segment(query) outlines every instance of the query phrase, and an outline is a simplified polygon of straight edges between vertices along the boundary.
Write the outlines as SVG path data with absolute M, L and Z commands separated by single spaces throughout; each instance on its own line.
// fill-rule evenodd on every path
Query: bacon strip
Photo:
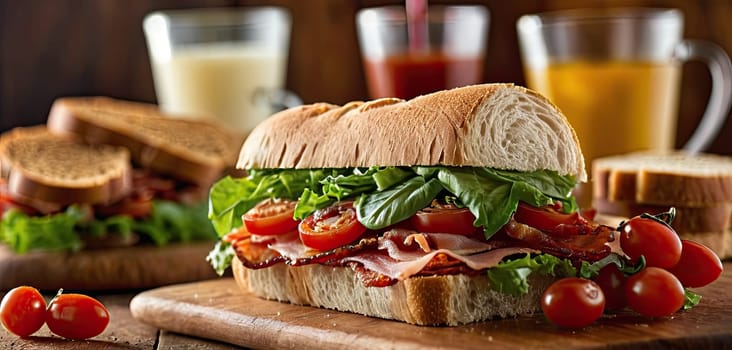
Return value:
M 357 243 L 324 252 L 311 249 L 303 245 L 296 234 L 252 238 L 251 235 L 236 238 L 235 249 L 240 260 L 249 268 L 260 268 L 283 262 L 293 266 L 320 264 L 335 266 L 350 266 L 358 275 L 364 286 L 387 286 L 416 275 L 474 274 L 497 265 L 506 257 L 517 254 L 546 253 L 575 260 L 596 261 L 608 255 L 618 245 L 612 228 L 600 225 L 581 227 L 564 227 L 558 232 L 546 232 L 512 220 L 504 227 L 504 232 L 487 241 L 461 235 L 437 233 L 420 233 L 403 229 L 392 229 L 379 236 L 375 232 L 371 232 Z
M 613 249 L 608 243 L 616 241 L 614 233 L 616 231 L 608 226 L 601 225 L 584 227 L 580 227 L 575 230 L 578 234 L 566 234 L 571 230 L 565 230 L 561 233 L 550 233 L 542 231 L 528 225 L 520 223 L 512 219 L 503 227 L 508 235 L 508 236 L 521 241 L 528 245 L 528 246 L 549 254 L 578 261 L 587 261 L 591 262 L 599 260 L 609 255 Z

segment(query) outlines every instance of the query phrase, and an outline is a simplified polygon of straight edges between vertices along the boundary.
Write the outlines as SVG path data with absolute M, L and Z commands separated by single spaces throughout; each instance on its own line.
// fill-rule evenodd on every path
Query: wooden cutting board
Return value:
M 213 242 L 200 242 L 171 244 L 161 247 L 149 245 L 89 250 L 84 250 L 77 252 L 31 252 L 24 254 L 14 254 L 4 245 L 0 245 L 0 290 L 8 290 L 21 285 L 31 285 L 41 290 L 55 291 L 61 288 L 68 290 L 82 290 L 86 291 L 143 289 L 178 283 L 204 280 L 215 278 L 216 274 L 205 260 Z
M 456 327 L 423 327 L 347 313 L 263 300 L 239 290 L 234 280 L 229 278 L 177 285 L 150 290 L 137 295 L 130 304 L 131 312 L 136 319 L 165 330 L 216 340 L 251 348 L 383 349 L 478 348 L 552 348 L 559 349 L 588 348 L 687 348 L 692 349 L 732 347 L 732 263 L 726 263 L 724 275 L 713 284 L 697 291 L 704 296 L 701 304 L 690 311 L 678 313 L 671 318 L 651 319 L 628 313 L 605 317 L 586 329 L 578 331 L 561 330 L 551 325 L 539 315 L 514 319 L 490 321 Z

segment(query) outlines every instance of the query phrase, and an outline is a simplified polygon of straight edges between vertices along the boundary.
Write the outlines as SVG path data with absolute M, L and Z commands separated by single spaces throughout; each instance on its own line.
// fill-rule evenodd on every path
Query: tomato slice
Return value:
M 266 199 L 258 204 L 243 215 L 242 219 L 247 230 L 253 234 L 264 235 L 271 235 L 282 234 L 290 232 L 297 228 L 299 222 L 293 218 L 295 207 L 298 201 L 282 199 Z
M 537 208 L 522 202 L 519 202 L 518 208 L 514 215 L 514 218 L 517 222 L 528 225 L 537 229 L 545 231 L 555 231 L 561 225 L 566 225 L 587 224 L 586 220 L 577 212 L 569 214 L 561 213 L 550 207 L 544 208 Z
M 419 211 L 414 215 L 410 219 L 412 227 L 417 231 L 427 233 L 447 233 L 467 235 L 475 233 L 479 229 L 472 225 L 476 217 L 466 208 L 459 208 L 454 205 L 436 205 L 434 204 L 429 207 L 423 209 Z
M 331 250 L 348 244 L 358 239 L 366 230 L 365 226 L 358 222 L 356 213 L 353 207 L 353 202 L 341 202 L 329 207 L 318 210 L 306 218 L 299 224 L 298 229 L 301 241 L 305 245 L 312 248 L 324 251 Z

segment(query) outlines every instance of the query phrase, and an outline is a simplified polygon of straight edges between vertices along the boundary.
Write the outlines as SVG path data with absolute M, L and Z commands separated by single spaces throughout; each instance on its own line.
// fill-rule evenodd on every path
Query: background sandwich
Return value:
M 236 167 L 249 171 L 247 178 L 224 178 L 213 186 L 210 197 L 210 217 L 222 239 L 208 257 L 219 273 L 231 264 L 239 286 L 261 297 L 422 324 L 459 324 L 538 311 L 538 298 L 548 284 L 556 278 L 578 274 L 577 267 L 598 268 L 621 258 L 613 229 L 592 223 L 580 215 L 571 193 L 576 181 L 586 181 L 585 165 L 575 133 L 555 106 L 534 92 L 513 85 L 493 84 L 465 87 L 422 96 L 409 101 L 385 99 L 343 105 L 315 104 L 282 111 L 256 127 L 244 144 Z
M 206 200 L 210 184 L 223 175 L 240 145 L 239 140 L 217 125 L 207 121 L 174 119 L 160 113 L 155 106 L 106 98 L 64 98 L 56 101 L 51 110 L 47 125 L 11 130 L 0 137 L 0 163 L 3 175 L 0 184 L 0 201 L 3 205 L 0 223 L 0 242 L 6 243 L 0 252 L 0 289 L 8 289 L 21 284 L 28 284 L 43 289 L 120 289 L 143 288 L 212 277 L 203 258 L 208 248 L 215 235 L 206 216 Z

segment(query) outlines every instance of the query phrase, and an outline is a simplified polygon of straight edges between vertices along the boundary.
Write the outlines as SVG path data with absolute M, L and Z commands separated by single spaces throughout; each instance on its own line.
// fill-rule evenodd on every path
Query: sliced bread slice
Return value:
M 460 275 L 425 276 L 412 277 L 387 287 L 365 287 L 352 269 L 348 267 L 334 267 L 315 264 L 295 267 L 281 264 L 255 270 L 246 268 L 236 257 L 232 262 L 234 277 L 240 288 L 261 298 L 331 309 L 387 319 L 392 319 L 419 325 L 460 325 L 495 318 L 503 318 L 540 312 L 540 296 L 554 278 L 542 276 L 532 276 L 528 279 L 531 286 L 529 293 L 521 296 L 513 296 L 492 290 L 487 276 L 483 273 L 476 276 Z
M 229 132 L 220 125 L 208 119 L 174 118 L 163 113 L 153 105 L 101 97 L 70 97 L 56 100 L 52 107 L 47 121 L 48 127 L 52 132 L 78 135 L 87 142 L 95 144 L 107 144 L 125 147 L 130 150 L 132 159 L 138 166 L 151 169 L 184 181 L 206 186 L 218 179 L 226 168 L 235 163 L 242 140 L 240 136 Z
M 675 206 L 676 212 L 676 217 L 672 225 L 677 232 L 720 232 L 729 229 L 732 222 L 732 202 L 712 205 L 707 207 L 689 207 Z M 668 211 L 672 207 L 661 205 L 649 205 L 626 201 L 613 201 L 597 198 L 593 201 L 593 205 L 599 213 L 629 218 L 635 216 L 645 213 L 656 214 Z
M 17 128 L 9 131 L 0 136 L 0 166 L 2 177 L 7 183 L 7 190 L 12 197 L 22 203 L 41 208 L 43 202 L 64 205 L 76 203 L 105 204 L 117 201 L 130 193 L 132 185 L 132 171 L 129 153 L 125 148 L 105 145 L 87 145 L 72 137 L 51 134 L 44 126 Z
M 602 158 L 593 161 L 592 168 L 593 197 L 610 201 L 629 201 L 641 204 L 666 205 L 689 207 L 704 207 L 732 202 L 732 157 L 707 154 L 690 155 L 679 152 L 659 153 L 649 153 L 645 152 Z

